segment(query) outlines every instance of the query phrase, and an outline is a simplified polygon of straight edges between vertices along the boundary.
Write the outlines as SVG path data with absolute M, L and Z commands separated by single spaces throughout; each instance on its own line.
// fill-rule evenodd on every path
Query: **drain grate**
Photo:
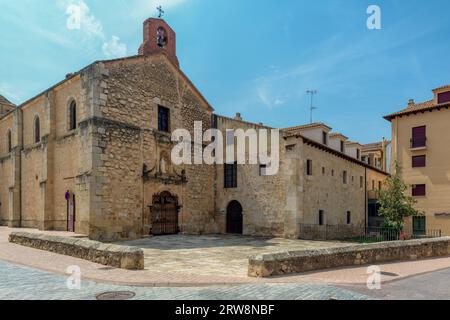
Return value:
M 119 291 L 115 292 L 105 292 L 98 295 L 96 297 L 97 300 L 126 300 L 131 299 L 137 295 L 133 292 L 129 291 Z

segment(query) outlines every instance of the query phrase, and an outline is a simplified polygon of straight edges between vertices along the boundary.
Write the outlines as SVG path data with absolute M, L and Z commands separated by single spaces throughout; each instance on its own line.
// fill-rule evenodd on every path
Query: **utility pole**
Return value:
M 312 125 L 313 121 L 313 111 L 317 109 L 317 107 L 314 107 L 314 96 L 319 92 L 316 90 L 307 90 L 306 93 L 311 96 L 310 111 L 310 122 Z

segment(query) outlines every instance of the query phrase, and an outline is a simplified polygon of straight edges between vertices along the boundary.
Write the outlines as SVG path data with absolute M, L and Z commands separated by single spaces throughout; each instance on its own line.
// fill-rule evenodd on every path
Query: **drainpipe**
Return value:
M 367 212 L 368 204 L 367 187 L 367 167 L 365 167 L 365 173 L 364 190 L 365 197 L 364 203 L 365 221 L 365 228 L 367 231 L 368 227 L 368 210 Z

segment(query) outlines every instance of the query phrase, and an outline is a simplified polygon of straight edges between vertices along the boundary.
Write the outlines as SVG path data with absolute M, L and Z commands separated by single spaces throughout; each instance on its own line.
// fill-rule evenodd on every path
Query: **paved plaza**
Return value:
M 278 252 L 348 246 L 352 244 L 335 242 L 292 240 L 277 238 L 261 238 L 226 235 L 208 236 L 196 236 L 175 235 L 171 236 L 162 236 L 119 243 L 124 245 L 135 246 L 143 249 L 145 258 L 145 270 L 156 272 L 178 273 L 213 276 L 247 277 L 248 258 L 253 255 Z
M 365 295 L 344 289 L 322 284 L 254 284 L 227 286 L 217 286 L 205 288 L 194 287 L 164 288 L 153 288 L 111 285 L 88 281 L 82 281 L 80 289 L 68 289 L 66 283 L 67 277 L 7 263 L 0 261 L 0 300 L 12 299 L 19 300 L 70 300 L 74 299 L 95 300 L 98 295 L 105 292 L 129 291 L 137 294 L 131 299 L 142 300 L 328 300 L 332 299 L 353 300 L 365 300 L 370 299 Z
M 367 266 L 360 266 L 322 270 L 307 273 L 268 278 L 251 278 L 246 276 L 248 256 L 259 253 L 329 247 L 343 244 L 335 242 L 313 242 L 309 241 L 226 236 L 175 236 L 159 237 L 125 242 L 124 244 L 142 247 L 145 252 L 145 270 L 133 271 L 108 267 L 88 261 L 9 243 L 8 236 L 10 232 L 18 230 L 30 232 L 40 232 L 32 229 L 11 229 L 0 226 L 0 275 L 4 284 L 2 295 L 18 294 L 18 298 L 28 294 L 31 296 L 40 290 L 46 291 L 40 285 L 44 286 L 47 278 L 53 283 L 60 283 L 49 287 L 61 293 L 61 297 L 69 296 L 75 298 L 92 298 L 93 294 L 88 290 L 67 293 L 64 285 L 59 282 L 67 277 L 67 267 L 79 266 L 85 286 L 99 289 L 93 293 L 118 289 L 125 287 L 147 287 L 145 297 L 151 298 L 150 291 L 161 298 L 172 292 L 183 293 L 185 288 L 192 298 L 201 297 L 206 291 L 211 298 L 216 294 L 220 296 L 227 292 L 232 296 L 240 296 L 237 291 L 246 297 L 251 298 L 244 292 L 261 291 L 279 292 L 280 296 L 296 298 L 290 295 L 291 290 L 294 295 L 303 290 L 309 291 L 314 298 L 321 295 L 317 292 L 329 292 L 338 287 L 367 296 L 383 298 L 382 294 L 364 291 L 365 285 L 368 277 Z M 411 279 L 422 274 L 432 274 L 450 268 L 450 257 L 415 261 L 405 261 L 380 264 L 382 284 L 398 283 L 403 279 Z M 23 277 L 30 272 L 39 276 L 42 281 L 20 283 Z M 61 232 L 44 232 L 64 236 L 73 236 L 73 234 Z M 18 272 L 11 272 L 12 265 Z M 15 291 L 7 291 L 10 286 Z M 442 296 L 443 289 L 438 294 Z

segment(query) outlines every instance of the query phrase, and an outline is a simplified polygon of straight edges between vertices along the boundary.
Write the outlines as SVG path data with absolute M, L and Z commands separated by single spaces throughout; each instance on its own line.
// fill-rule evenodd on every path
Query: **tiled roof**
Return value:
M 286 128 L 283 129 L 283 131 L 288 131 L 286 132 L 301 130 L 313 128 L 320 127 L 325 127 L 331 130 L 333 128 L 331 128 L 323 123 L 313 123 L 311 124 L 303 125 Z
M 9 101 L 9 100 L 4 97 L 5 96 L 0 95 L 0 104 L 9 105 L 15 106 L 14 105 L 14 104 Z
M 418 103 L 392 114 L 385 116 L 384 118 L 389 121 L 399 116 L 407 115 L 412 114 L 419 112 L 431 111 L 435 109 L 446 108 L 450 107 L 450 103 L 439 104 L 435 104 L 435 100 L 430 100 L 422 103 Z
M 335 133 L 330 133 L 330 135 L 329 135 L 331 138 L 336 137 L 341 137 L 345 139 L 347 139 L 349 138 L 341 133 L 337 133 L 337 132 Z
M 450 85 L 446 85 L 433 89 L 433 92 L 440 91 L 444 89 L 450 89 Z

